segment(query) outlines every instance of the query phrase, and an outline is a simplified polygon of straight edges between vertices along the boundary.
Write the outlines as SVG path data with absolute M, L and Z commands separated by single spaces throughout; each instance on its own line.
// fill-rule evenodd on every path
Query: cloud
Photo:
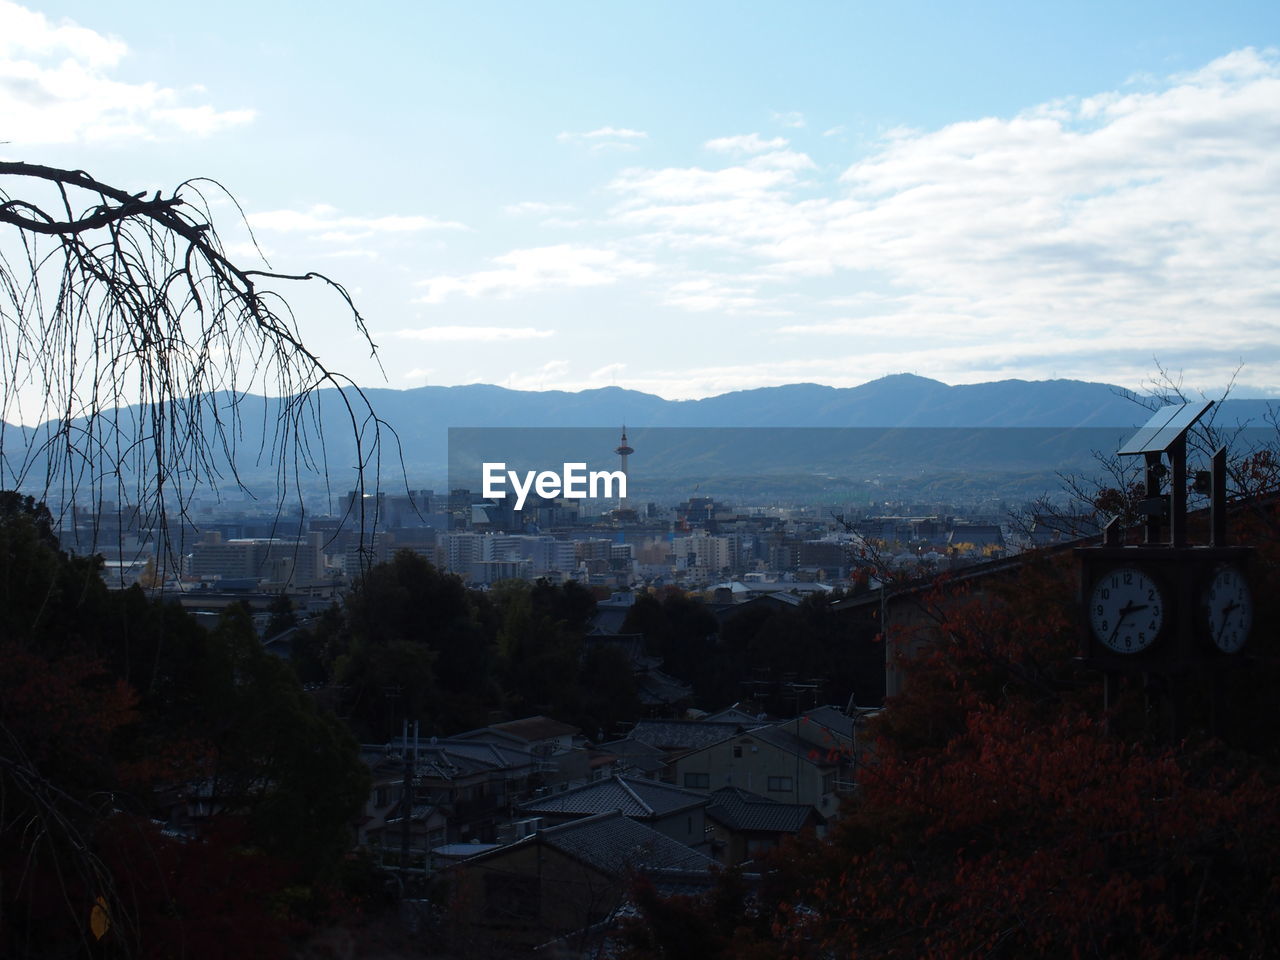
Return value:
M 524 201 L 508 205 L 503 208 L 508 215 L 517 216 L 529 215 L 544 216 L 555 213 L 569 212 L 576 209 L 575 205 L 570 203 L 559 203 L 532 201 Z
M 64 18 L 56 20 L 6 0 L 0 0 L 0 114 L 4 119 L 3 137 L 13 142 L 30 144 L 148 140 L 179 136 L 205 137 L 250 123 L 256 115 L 253 109 L 219 110 L 206 103 L 192 102 L 204 98 L 204 88 L 173 89 L 150 81 L 138 83 L 114 79 L 110 74 L 128 54 L 127 45 L 118 38 L 104 35 Z
M 1280 54 L 1245 49 L 1158 84 L 1031 106 L 1015 116 L 971 119 L 929 131 L 895 130 L 833 179 L 805 154 L 753 135 L 712 141 L 723 154 L 745 158 L 724 165 L 626 169 L 609 186 L 618 198 L 610 217 L 663 266 L 661 276 L 682 278 L 664 291 L 667 303 L 689 310 L 719 310 L 789 291 L 795 312 L 807 320 L 785 326 L 786 336 L 822 338 L 824 352 L 843 339 L 877 354 L 892 349 L 930 355 L 959 379 L 972 370 L 1010 374 L 1050 361 L 1040 344 L 1077 345 L 1064 362 L 1096 380 L 1109 356 L 1117 370 L 1175 354 L 1220 369 L 1228 354 L 1270 363 L 1280 332 L 1274 279 L 1280 266 L 1280 180 Z M 862 318 L 835 304 L 868 290 L 885 295 Z M 1246 373 L 1256 380 L 1279 381 L 1280 373 Z M 685 280 L 690 275 L 720 277 L 700 286 Z
M 555 336 L 556 330 L 546 330 L 529 327 L 468 326 L 435 326 L 418 329 L 404 329 L 393 332 L 389 335 L 397 338 L 433 342 L 497 342 L 511 340 L 520 340 L 543 339 Z
M 613 381 L 626 370 L 627 364 L 622 362 L 614 362 L 603 366 L 591 372 L 588 376 L 589 381 Z
M 803 114 L 797 111 L 783 112 L 771 111 L 771 119 L 775 122 L 783 126 L 794 128 L 802 128 L 806 126 L 806 121 Z
M 511 373 L 498 384 L 512 390 L 540 390 L 572 388 L 564 379 L 570 369 L 570 361 L 562 359 L 554 359 L 546 362 L 530 374 Z
M 399 234 L 443 230 L 468 230 L 464 224 L 418 215 L 390 215 L 378 217 L 342 216 L 333 206 L 316 205 L 305 211 L 280 210 L 255 213 L 248 216 L 250 226 L 256 230 L 286 233 L 310 233 L 322 240 L 333 242 L 349 242 L 366 238 L 378 234 Z
M 756 315 L 788 315 L 789 311 L 779 309 L 757 293 L 757 289 L 750 281 L 734 283 L 733 277 L 702 277 L 678 281 L 669 285 L 662 296 L 662 302 L 692 312 L 713 312 L 725 315 L 751 314 Z
M 556 136 L 558 141 L 588 146 L 592 151 L 633 150 L 637 149 L 637 142 L 649 138 L 646 132 L 625 128 L 616 128 L 609 125 L 587 132 L 576 132 L 563 131 Z
M 725 137 L 709 140 L 704 145 L 706 149 L 716 152 L 740 154 L 755 154 L 780 150 L 788 146 L 788 141 L 784 138 L 779 137 L 766 140 L 755 133 Z
M 438 304 L 453 294 L 474 297 L 491 296 L 506 297 L 552 289 L 611 285 L 622 279 L 646 276 L 654 270 L 651 264 L 624 257 L 615 251 L 562 244 L 543 247 L 516 250 L 494 258 L 495 268 L 462 275 L 434 277 L 420 282 L 428 291 L 418 302 Z

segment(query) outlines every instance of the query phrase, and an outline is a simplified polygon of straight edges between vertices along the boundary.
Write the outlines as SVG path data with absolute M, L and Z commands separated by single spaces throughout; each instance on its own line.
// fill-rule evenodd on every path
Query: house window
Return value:
M 694 789 L 709 789 L 709 773 L 697 773 L 689 772 L 684 774 L 684 787 Z
M 771 792 L 788 792 L 793 790 L 793 778 L 789 776 L 771 776 L 767 778 L 767 789 Z
M 823 793 L 831 793 L 835 791 L 836 778 L 834 772 L 829 772 L 824 774 L 822 787 Z
M 387 787 L 383 786 L 376 787 L 375 798 L 375 806 L 380 808 L 387 806 L 389 798 Z
M 743 747 L 740 745 L 734 745 L 733 750 L 733 757 L 736 759 L 742 758 L 743 754 Z

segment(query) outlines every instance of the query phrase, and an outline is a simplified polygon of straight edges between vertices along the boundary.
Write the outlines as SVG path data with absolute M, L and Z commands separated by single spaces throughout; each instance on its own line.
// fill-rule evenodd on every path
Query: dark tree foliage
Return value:
M 288 918 L 299 898 L 310 900 L 334 880 L 348 845 L 347 827 L 367 795 L 368 781 L 351 737 L 333 717 L 319 713 L 286 665 L 264 653 L 244 613 L 235 610 L 210 634 L 177 606 L 148 600 L 137 589 L 117 594 L 105 589 L 94 559 L 70 558 L 45 541 L 35 513 L 19 512 L 0 521 L 0 703 L 0 955 L 32 958 L 78 954 L 95 941 L 91 924 L 95 902 L 111 924 L 98 948 L 114 955 L 221 957 L 224 944 L 197 936 L 218 903 L 242 938 L 262 938 L 254 956 L 284 956 Z M 200 839 L 181 841 L 157 832 L 149 821 L 166 819 L 173 801 L 183 793 L 204 797 L 212 814 Z
M 1146 709 L 1150 695 L 1140 683 L 1119 684 L 1112 713 L 1103 715 L 1101 681 L 1073 660 L 1078 632 L 1074 567 L 1062 561 L 1026 564 L 1014 580 L 977 591 L 942 586 L 922 604 L 930 641 L 903 661 L 906 685 L 873 726 L 874 760 L 859 769 L 860 792 L 846 801 L 828 842 L 804 841 L 781 849 L 759 865 L 762 887 L 732 928 L 717 919 L 717 900 L 728 895 L 663 903 L 637 892 L 642 915 L 628 935 L 630 960 L 681 955 L 681 931 L 697 930 L 709 956 L 868 957 L 1270 957 L 1280 950 L 1280 782 L 1275 762 L 1273 709 L 1277 672 L 1275 606 L 1264 604 L 1255 627 L 1251 667 L 1231 681 L 1237 723 L 1220 726 L 1218 739 L 1206 734 L 1213 714 L 1193 696 L 1182 704 L 1189 736 L 1173 743 L 1159 735 Z M 1259 587 L 1274 593 L 1277 567 L 1259 562 Z M 1270 691 L 1270 702 L 1253 699 L 1262 688 Z
M 478 595 L 466 589 L 458 576 L 440 571 L 419 554 L 403 549 L 388 563 L 375 566 L 366 573 L 347 597 L 344 621 L 329 641 L 330 673 L 343 689 L 341 710 L 360 737 L 375 742 L 399 733 L 402 719 L 417 720 L 434 730 L 480 725 L 496 698 L 494 679 L 495 639 L 486 627 L 491 619 Z

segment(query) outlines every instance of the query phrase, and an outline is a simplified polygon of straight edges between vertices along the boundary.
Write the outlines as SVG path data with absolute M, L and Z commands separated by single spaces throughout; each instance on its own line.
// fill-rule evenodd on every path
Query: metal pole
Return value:
M 1186 547 L 1187 540 L 1187 513 L 1186 446 L 1185 435 L 1181 435 L 1167 450 L 1172 465 L 1171 487 L 1171 507 L 1170 511 L 1171 543 L 1174 548 Z

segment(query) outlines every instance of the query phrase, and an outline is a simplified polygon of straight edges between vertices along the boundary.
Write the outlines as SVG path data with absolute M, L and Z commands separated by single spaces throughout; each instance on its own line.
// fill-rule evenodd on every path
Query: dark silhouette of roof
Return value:
M 825 819 L 810 805 L 780 802 L 733 786 L 727 786 L 714 791 L 706 811 L 707 817 L 735 832 L 786 834 L 796 834 L 811 820 L 818 824 Z
M 667 720 L 655 720 L 641 719 L 630 732 L 630 738 L 668 751 L 679 750 L 700 749 L 733 737 L 747 728 L 744 724 L 733 722 Z
M 618 809 L 627 817 L 642 820 L 652 819 L 706 803 L 706 795 L 649 779 L 616 775 L 615 776 L 543 798 L 536 799 L 520 805 L 521 810 L 530 814 L 563 815 L 589 815 Z

